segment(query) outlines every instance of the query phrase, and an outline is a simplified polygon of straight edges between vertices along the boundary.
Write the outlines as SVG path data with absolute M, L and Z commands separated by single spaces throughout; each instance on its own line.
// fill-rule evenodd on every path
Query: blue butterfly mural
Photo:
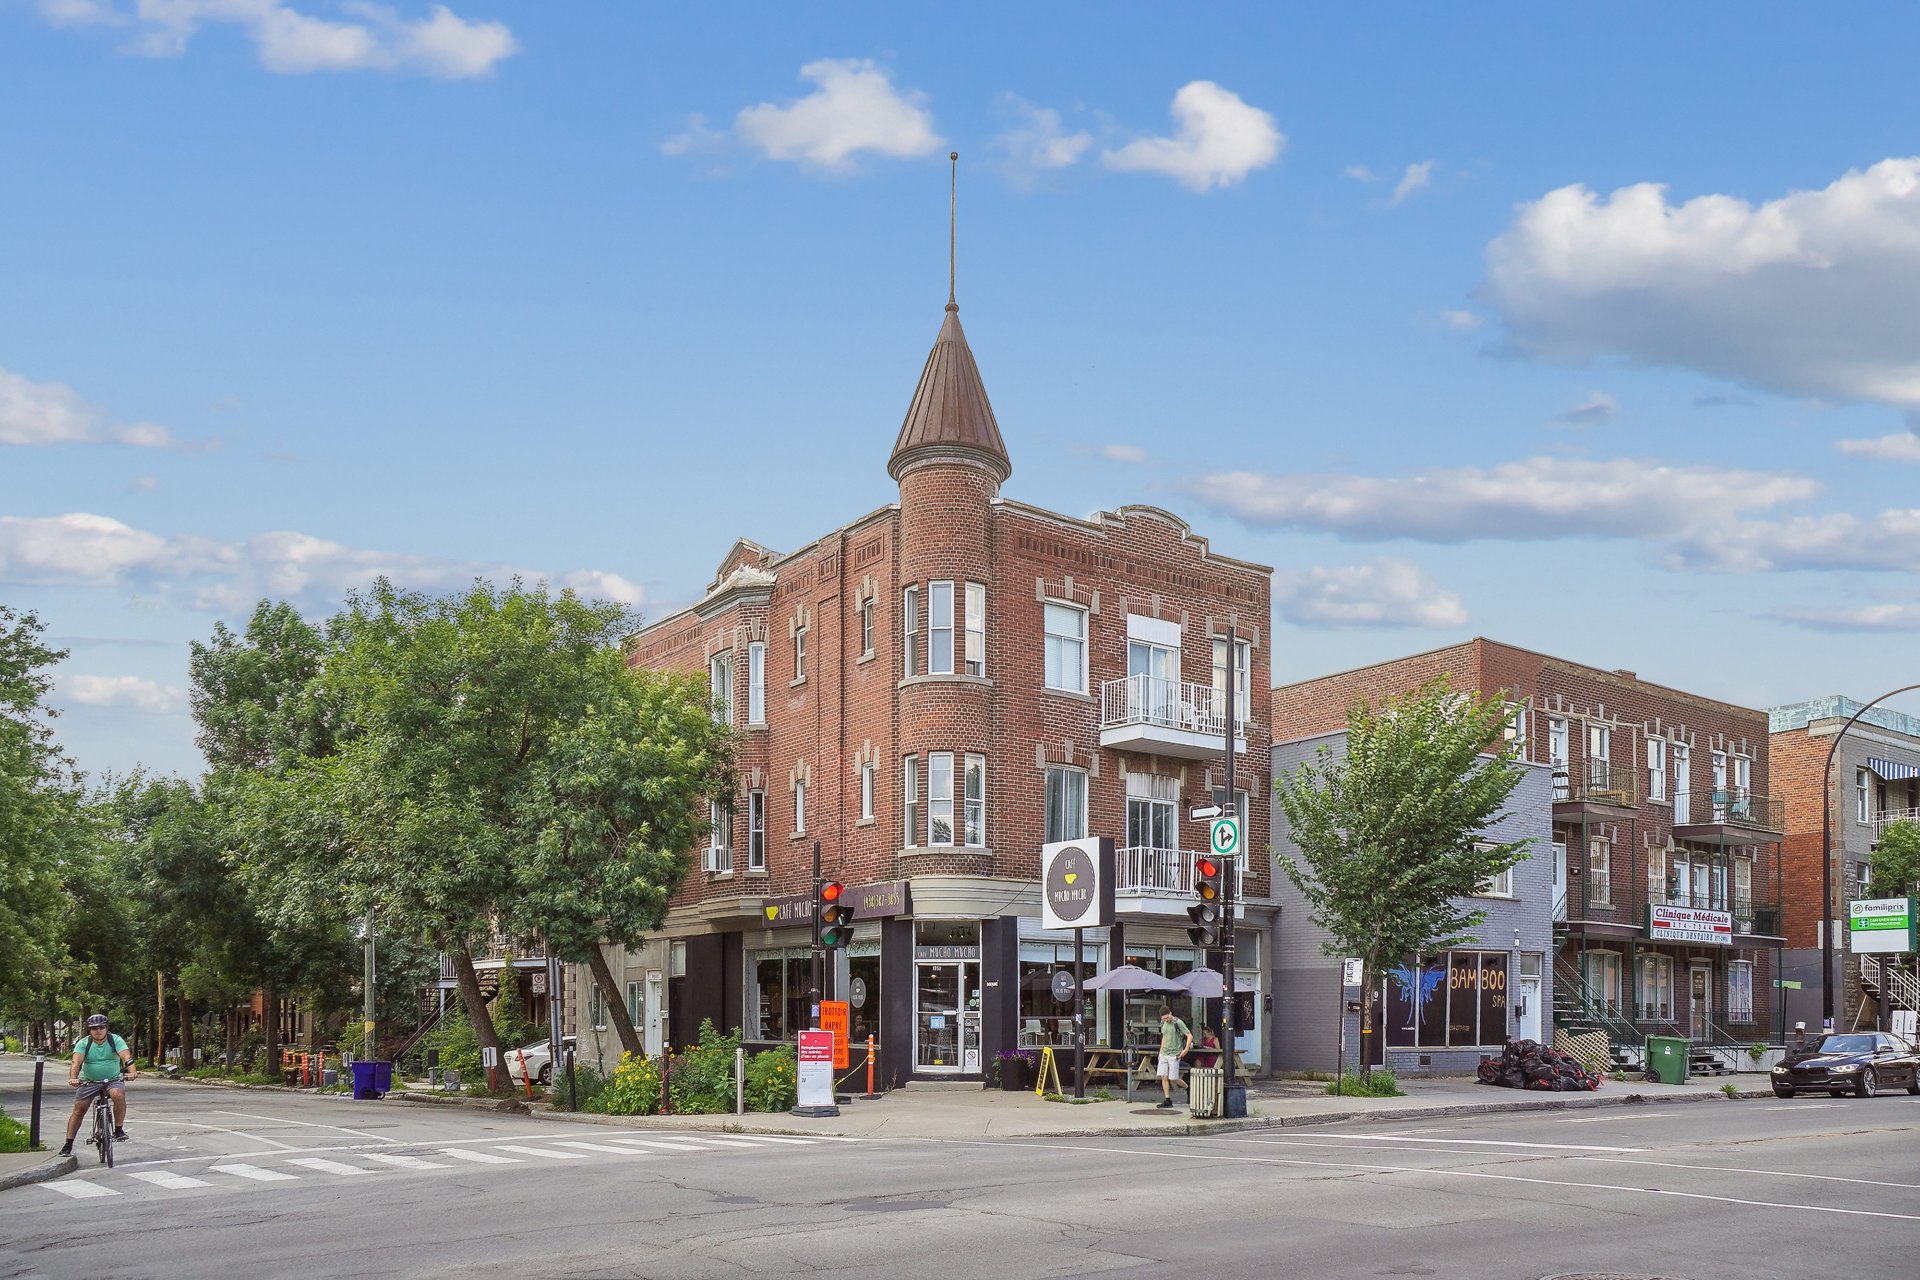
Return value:
M 1408 1007 L 1411 1018 L 1406 1029 L 1413 1030 L 1416 1022 L 1424 1020 L 1424 1011 L 1434 995 L 1443 986 L 1446 972 L 1443 964 L 1436 962 L 1427 966 L 1404 964 L 1390 969 L 1389 973 L 1399 989 L 1399 995 Z

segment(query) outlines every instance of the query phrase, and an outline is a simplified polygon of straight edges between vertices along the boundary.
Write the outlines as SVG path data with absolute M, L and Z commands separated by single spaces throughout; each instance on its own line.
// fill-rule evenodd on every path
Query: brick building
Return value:
M 1804 1021 L 1810 1030 L 1821 1027 L 1825 1002 L 1822 935 L 1830 920 L 1845 920 L 1848 899 L 1882 895 L 1868 884 L 1866 869 L 1871 852 L 1887 825 L 1900 820 L 1920 821 L 1920 718 L 1882 707 L 1869 708 L 1834 748 L 1834 738 L 1863 704 L 1837 695 L 1774 708 L 1770 712 L 1769 754 L 1773 789 L 1788 806 L 1783 865 L 1787 911 L 1786 948 L 1782 956 L 1787 1025 Z M 1835 932 L 1834 1011 L 1838 1030 L 1860 1025 L 1872 1025 L 1880 1011 L 1862 987 L 1860 963 L 1848 953 L 1845 925 Z M 1834 904 L 1822 912 L 1822 804 L 1830 808 Z M 1831 774 L 1823 777 L 1830 749 L 1835 751 Z M 1902 886 L 1884 886 L 1886 895 L 1902 891 Z
M 714 832 L 674 899 L 661 938 L 624 956 L 631 1009 L 646 1026 L 650 1045 L 687 1043 L 703 1018 L 757 1041 L 789 1040 L 807 1022 L 813 845 L 820 844 L 824 876 L 851 886 L 857 925 L 851 946 L 832 955 L 826 990 L 850 1003 L 855 1038 L 878 1037 L 881 1079 L 980 1075 L 1001 1048 L 1063 1042 L 1072 1009 L 1049 994 L 1050 975 L 1071 964 L 1072 936 L 1039 929 L 1038 862 L 1044 841 L 1109 834 L 1119 847 L 1118 925 L 1087 936 L 1088 976 L 1127 960 L 1175 976 L 1204 961 L 1184 936 L 1194 856 L 1207 834 L 1186 811 L 1221 787 L 1227 677 L 1237 677 L 1236 788 L 1251 848 L 1267 848 L 1269 715 L 1269 639 L 1271 569 L 1218 554 L 1180 518 L 1151 506 L 1125 506 L 1081 520 L 1002 496 L 1013 467 L 952 301 L 888 458 L 898 498 L 790 552 L 735 542 L 699 603 L 653 622 L 632 638 L 635 666 L 706 673 L 739 744 L 738 803 L 714 814 Z M 1240 970 L 1264 990 L 1270 918 L 1268 859 L 1252 858 Z M 1107 1043 L 1150 1016 L 1143 1004 L 1113 996 L 1096 1002 L 1094 1037 Z M 1265 1022 L 1257 1016 L 1240 1043 L 1250 1065 L 1264 1061 Z M 588 1062 L 608 1055 L 590 1010 L 581 1037 Z
M 1782 944 L 1780 879 L 1781 803 L 1769 794 L 1766 713 L 1643 681 L 1630 671 L 1609 671 L 1478 638 L 1464 643 L 1273 690 L 1273 716 L 1289 738 L 1342 728 L 1354 699 L 1376 703 L 1445 674 L 1456 687 L 1514 703 L 1523 759 L 1548 766 L 1551 776 L 1551 844 L 1534 855 L 1549 859 L 1553 950 L 1551 979 L 1556 1020 L 1604 1029 L 1617 1047 L 1634 1050 L 1649 1033 L 1684 1036 L 1703 1048 L 1780 1039 L 1781 1027 L 1775 982 Z M 1522 954 L 1515 962 L 1523 978 L 1531 962 Z

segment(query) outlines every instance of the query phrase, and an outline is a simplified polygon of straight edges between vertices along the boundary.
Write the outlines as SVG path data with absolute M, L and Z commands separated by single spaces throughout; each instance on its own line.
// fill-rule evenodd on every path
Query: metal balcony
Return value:
M 1116 850 L 1116 896 L 1121 899 L 1135 899 L 1124 904 L 1128 909 L 1167 914 L 1181 913 L 1196 900 L 1192 896 L 1195 881 L 1194 862 L 1199 855 L 1192 851 L 1129 845 Z M 1243 885 L 1248 863 L 1243 856 L 1238 863 Z M 1243 905 L 1236 904 L 1236 919 L 1244 913 Z
M 1920 823 L 1920 807 L 1908 807 L 1885 809 L 1873 814 L 1869 819 L 1872 829 L 1873 839 L 1876 843 L 1884 833 L 1886 827 L 1897 822 L 1911 822 Z
M 1211 685 L 1145 676 L 1131 676 L 1102 683 L 1101 747 L 1192 759 L 1205 759 L 1222 753 L 1225 748 L 1224 700 Z M 1247 721 L 1243 708 L 1236 708 L 1235 753 L 1245 753 Z
M 1633 769 L 1623 766 L 1616 767 L 1605 761 L 1589 760 L 1577 768 L 1561 765 L 1556 767 L 1553 774 L 1555 816 L 1589 809 L 1608 810 L 1634 809 L 1639 803 L 1636 774 Z
M 1756 794 L 1746 788 L 1719 788 L 1707 793 L 1705 805 L 1696 802 L 1690 805 L 1689 822 L 1675 820 L 1672 831 L 1676 838 L 1739 843 L 1776 843 L 1785 829 L 1784 801 Z

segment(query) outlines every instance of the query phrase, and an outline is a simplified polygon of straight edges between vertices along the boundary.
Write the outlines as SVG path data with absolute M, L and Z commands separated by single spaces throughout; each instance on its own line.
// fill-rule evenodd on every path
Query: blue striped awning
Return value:
M 1920 777 L 1920 766 L 1874 758 L 1868 758 L 1865 763 L 1867 768 L 1884 780 L 1895 781 Z

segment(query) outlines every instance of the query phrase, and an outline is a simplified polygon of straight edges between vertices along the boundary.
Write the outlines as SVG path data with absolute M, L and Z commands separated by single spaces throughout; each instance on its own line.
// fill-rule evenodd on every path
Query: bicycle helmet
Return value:
M 86 1025 L 89 1029 L 96 1028 L 104 1028 L 108 1026 L 109 1019 L 103 1014 L 93 1014 L 86 1021 Z

